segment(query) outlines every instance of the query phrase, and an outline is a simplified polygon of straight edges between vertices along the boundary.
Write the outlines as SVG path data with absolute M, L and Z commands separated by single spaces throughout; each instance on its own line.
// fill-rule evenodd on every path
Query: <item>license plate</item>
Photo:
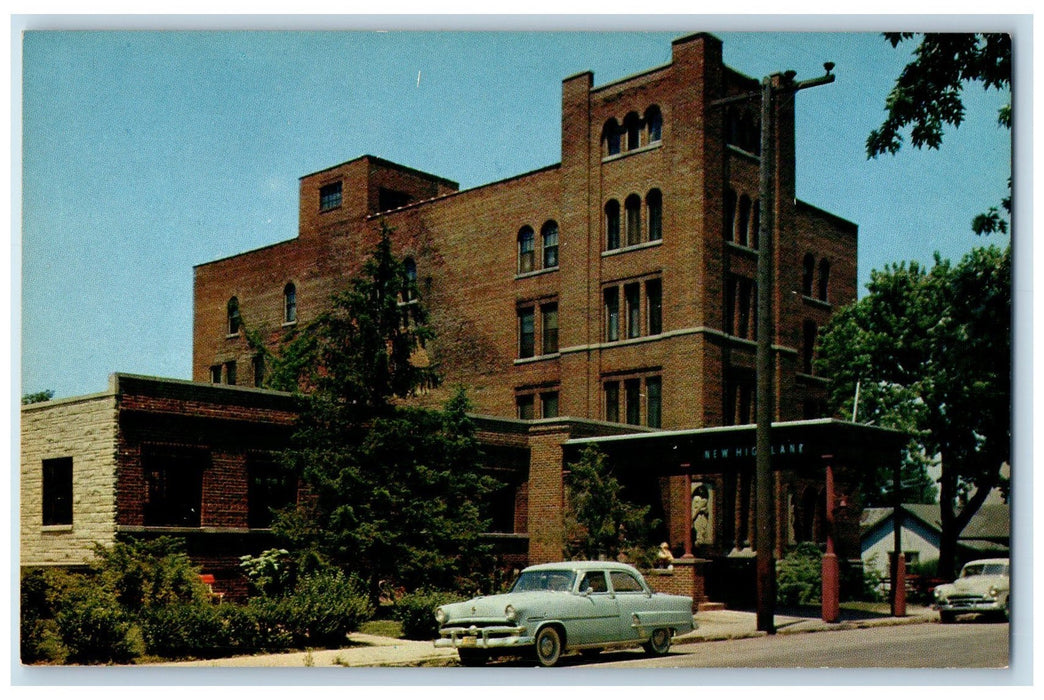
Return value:
M 477 638 L 473 636 L 465 636 L 461 638 L 461 647 L 472 647 L 476 646 Z

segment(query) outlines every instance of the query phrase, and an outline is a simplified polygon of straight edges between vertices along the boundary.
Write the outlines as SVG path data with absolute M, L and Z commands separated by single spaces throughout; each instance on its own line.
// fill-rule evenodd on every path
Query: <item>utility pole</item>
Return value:
M 767 76 L 762 79 L 760 94 L 754 92 L 713 101 L 711 107 L 757 98 L 761 101 L 759 192 L 760 205 L 757 280 L 757 332 L 756 375 L 756 454 L 755 477 L 756 501 L 755 506 L 756 534 L 757 630 L 775 634 L 774 616 L 775 602 L 774 519 L 775 497 L 771 459 L 771 425 L 775 411 L 775 365 L 772 348 L 775 332 L 773 305 L 775 247 L 773 213 L 773 205 L 775 174 L 775 108 L 777 96 L 793 94 L 801 90 L 834 82 L 833 63 L 824 64 L 825 75 L 796 83 L 794 70 Z

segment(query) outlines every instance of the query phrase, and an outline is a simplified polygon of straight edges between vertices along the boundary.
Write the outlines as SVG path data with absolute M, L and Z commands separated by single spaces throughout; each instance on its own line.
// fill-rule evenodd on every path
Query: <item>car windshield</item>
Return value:
M 978 563 L 966 565 L 962 571 L 961 578 L 985 575 L 1008 575 L 1008 565 L 1003 563 Z
M 512 587 L 512 592 L 540 591 L 559 592 L 567 592 L 571 591 L 575 577 L 575 572 L 567 570 L 540 570 L 536 571 L 523 571 Z

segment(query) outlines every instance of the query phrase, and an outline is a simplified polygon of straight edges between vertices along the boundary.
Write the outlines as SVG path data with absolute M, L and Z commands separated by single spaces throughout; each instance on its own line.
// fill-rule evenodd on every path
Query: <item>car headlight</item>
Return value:
M 999 593 L 998 589 L 995 587 L 991 586 L 988 592 L 989 597 L 993 598 L 997 598 Z
M 513 605 L 509 604 L 505 607 L 504 614 L 506 619 L 513 622 L 517 620 L 517 612 Z
M 447 616 L 445 612 L 442 608 L 438 608 L 435 613 L 435 618 L 437 622 L 441 625 L 445 623 L 447 619 Z

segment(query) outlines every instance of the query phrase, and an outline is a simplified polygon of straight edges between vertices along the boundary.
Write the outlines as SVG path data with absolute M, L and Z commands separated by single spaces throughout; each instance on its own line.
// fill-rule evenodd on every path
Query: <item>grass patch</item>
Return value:
M 380 619 L 376 619 L 365 622 L 360 625 L 359 632 L 372 635 L 388 637 L 397 639 L 402 638 L 402 625 L 399 621 Z
M 860 612 L 865 612 L 881 614 L 889 614 L 891 610 L 889 602 L 864 602 L 852 601 L 850 602 L 842 602 L 839 607 L 842 609 Z

